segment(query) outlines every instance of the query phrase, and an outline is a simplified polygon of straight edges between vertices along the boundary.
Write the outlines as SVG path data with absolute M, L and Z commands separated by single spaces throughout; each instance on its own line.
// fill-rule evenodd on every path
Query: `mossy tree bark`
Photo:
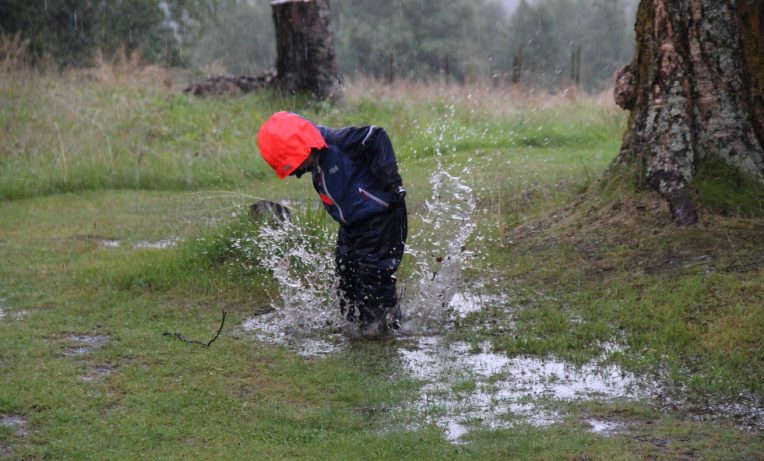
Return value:
M 691 199 L 688 189 L 695 173 L 705 162 L 717 158 L 764 181 L 764 4 L 763 0 L 641 0 L 636 21 L 637 48 L 632 62 L 618 73 L 614 98 L 620 106 L 631 111 L 628 127 L 620 153 L 613 164 L 637 164 L 645 182 L 653 187 L 668 200 L 674 221 L 679 225 L 695 224 L 698 219 L 697 210 Z
M 329 0 L 273 0 L 271 3 L 277 43 L 277 83 L 282 90 L 289 93 L 309 92 L 320 99 L 339 99 L 338 68 L 334 45 Z

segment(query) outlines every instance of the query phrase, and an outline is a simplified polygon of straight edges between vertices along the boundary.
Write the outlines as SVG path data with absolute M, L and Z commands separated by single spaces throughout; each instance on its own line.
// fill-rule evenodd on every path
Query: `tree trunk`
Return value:
M 337 100 L 340 96 L 339 89 L 337 63 L 334 46 L 330 12 L 329 0 L 273 0 L 271 3 L 277 43 L 277 63 L 278 85 L 283 91 L 291 93 L 302 92 L 309 92 L 320 99 L 332 98 Z
M 644 173 L 644 180 L 668 200 L 674 221 L 679 225 L 694 224 L 698 219 L 696 208 L 690 198 L 688 188 L 698 167 L 715 157 L 764 181 L 763 137 L 764 131 L 764 2 L 760 0 L 641 0 L 636 21 L 637 49 L 632 62 L 618 73 L 614 98 L 618 104 L 631 112 L 621 151 L 614 164 L 637 164 Z

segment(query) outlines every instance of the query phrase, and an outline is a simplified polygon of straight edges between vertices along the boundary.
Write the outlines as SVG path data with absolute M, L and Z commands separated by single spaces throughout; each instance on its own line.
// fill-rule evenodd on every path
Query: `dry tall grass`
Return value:
M 0 73 L 5 74 L 9 74 L 19 72 L 27 68 L 28 60 L 28 49 L 30 43 L 28 39 L 23 39 L 20 33 L 10 36 L 0 32 Z
M 127 52 L 125 46 L 121 47 L 114 57 L 108 57 L 100 50 L 96 50 L 87 66 L 59 69 L 48 56 L 34 59 L 34 64 L 29 49 L 30 41 L 18 33 L 12 36 L 0 33 L 0 80 L 12 84 L 14 80 L 18 83 L 34 76 L 52 80 L 62 80 L 66 83 L 84 82 L 106 85 L 178 90 L 183 83 L 180 71 L 146 63 L 140 51 Z
M 90 66 L 80 69 L 69 69 L 64 73 L 68 80 L 86 80 L 108 85 L 125 86 L 136 86 L 154 88 L 162 88 L 173 89 L 176 78 L 174 71 L 160 66 L 146 63 L 143 58 L 142 53 L 138 50 L 128 53 L 123 45 L 114 58 L 108 58 L 100 49 L 95 52 Z
M 400 103 L 418 105 L 424 102 L 447 99 L 458 105 L 483 112 L 498 115 L 512 115 L 517 107 L 545 109 L 569 105 L 576 100 L 588 106 L 596 106 L 606 110 L 619 110 L 612 96 L 612 87 L 595 94 L 589 94 L 577 91 L 575 87 L 566 88 L 554 93 L 540 89 L 502 83 L 497 84 L 487 79 L 483 80 L 475 79 L 464 84 L 440 81 L 426 81 L 396 80 L 392 84 L 376 79 L 358 76 L 345 80 L 343 87 L 347 100 L 371 99 L 381 101 L 388 100 Z

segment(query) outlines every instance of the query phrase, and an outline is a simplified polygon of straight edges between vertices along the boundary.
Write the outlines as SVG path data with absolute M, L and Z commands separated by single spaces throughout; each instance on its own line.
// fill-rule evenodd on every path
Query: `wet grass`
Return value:
M 264 94 L 229 100 L 196 100 L 159 90 L 64 82 L 43 76 L 28 81 L 5 79 L 0 85 L 0 236 L 0 375 L 0 417 L 22 418 L 25 432 L 0 423 L 0 458 L 57 459 L 211 458 L 318 459 L 756 459 L 764 448 L 759 433 L 740 430 L 730 421 L 695 421 L 698 402 L 743 394 L 761 397 L 763 351 L 761 214 L 752 199 L 725 196 L 715 183 L 697 191 L 705 207 L 701 226 L 680 230 L 668 224 L 665 207 L 650 194 L 598 183 L 604 170 L 617 151 L 625 117 L 612 108 L 591 102 L 523 100 L 503 108 L 459 92 L 424 98 L 351 98 L 340 108 Z M 357 342 L 335 355 L 305 359 L 283 348 L 260 343 L 236 327 L 247 318 L 267 308 L 276 288 L 265 271 L 242 263 L 243 252 L 230 244 L 257 229 L 246 217 L 246 206 L 257 198 L 291 200 L 316 230 L 331 225 L 322 214 L 311 214 L 309 181 L 277 181 L 268 174 L 255 149 L 255 130 L 273 110 L 294 109 L 329 125 L 373 123 L 387 127 L 396 145 L 409 193 L 412 229 L 417 226 L 429 194 L 428 178 L 439 161 L 473 187 L 478 203 L 478 230 L 468 246 L 476 254 L 466 278 L 486 292 L 508 295 L 488 309 L 470 315 L 448 335 L 511 355 L 556 356 L 581 364 L 601 355 L 609 343 L 621 346 L 609 359 L 628 370 L 658 376 L 685 398 L 666 398 L 664 407 L 647 402 L 550 403 L 567 416 L 547 428 L 520 423 L 509 429 L 472 431 L 461 445 L 445 440 L 442 429 L 406 411 L 422 384 L 403 372 L 394 346 L 385 342 Z M 229 313 L 222 336 L 208 349 L 186 344 L 161 334 L 173 331 L 204 342 L 215 335 L 223 308 Z M 623 423 L 626 429 L 606 438 L 589 432 L 588 418 Z M 66 354 L 77 334 L 109 339 L 76 357 Z M 455 395 L 470 395 L 479 383 L 467 373 L 448 388 Z M 167 249 L 135 248 L 138 243 L 172 239 L 180 243 Z

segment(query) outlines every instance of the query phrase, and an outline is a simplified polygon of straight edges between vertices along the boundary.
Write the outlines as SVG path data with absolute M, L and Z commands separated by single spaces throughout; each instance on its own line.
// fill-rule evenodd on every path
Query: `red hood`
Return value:
M 308 157 L 312 149 L 321 149 L 327 146 L 321 134 L 314 124 L 297 114 L 282 111 L 274 114 L 263 124 L 258 134 L 258 143 L 262 157 L 274 170 L 280 179 L 284 179 L 304 162 Z

